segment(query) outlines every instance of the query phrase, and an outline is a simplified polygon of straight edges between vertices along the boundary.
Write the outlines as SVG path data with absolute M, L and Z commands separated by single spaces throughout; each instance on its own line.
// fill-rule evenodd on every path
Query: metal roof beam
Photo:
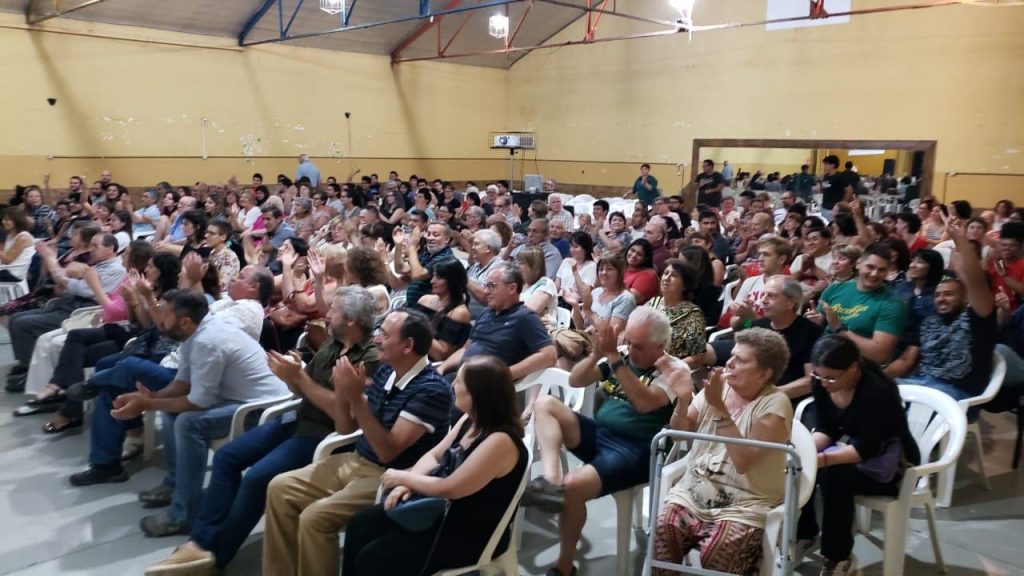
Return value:
M 418 39 L 436 25 L 438 27 L 443 17 L 437 17 L 423 23 L 415 30 L 403 39 L 395 49 L 391 52 L 391 58 L 393 61 L 401 56 L 401 53 L 414 43 Z M 442 10 L 447 10 L 456 8 L 460 5 L 462 0 L 450 0 L 443 6 Z M 427 1 L 427 14 L 424 14 L 423 9 L 425 0 L 421 0 L 420 12 L 421 17 L 429 15 L 429 4 Z
M 333 34 L 367 29 L 387 25 L 422 20 L 428 18 L 433 18 L 466 11 L 517 3 L 525 0 L 492 0 L 471 6 L 461 6 L 446 10 L 434 11 L 425 17 L 418 14 L 381 21 L 371 22 L 349 26 L 342 26 L 320 32 L 307 33 L 293 35 L 283 38 L 247 42 L 243 40 L 239 45 L 244 46 L 250 46 L 323 36 Z
M 65 15 L 93 5 L 101 3 L 106 0 L 88 0 L 80 4 L 67 8 L 62 8 L 55 2 L 53 11 L 39 15 L 33 15 L 33 8 L 36 2 L 30 1 L 26 6 L 25 18 L 28 25 L 36 25 L 45 21 Z
M 244 45 L 247 36 L 269 10 L 275 2 L 280 2 L 280 0 L 265 0 L 261 6 L 247 19 L 238 37 L 238 43 L 240 46 Z

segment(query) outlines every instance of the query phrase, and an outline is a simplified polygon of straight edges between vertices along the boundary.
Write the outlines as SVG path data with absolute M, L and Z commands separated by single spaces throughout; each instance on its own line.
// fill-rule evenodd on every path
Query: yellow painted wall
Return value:
M 1010 188 L 1018 199 L 1024 198 L 1024 16 L 1024 8 L 956 6 L 851 18 L 850 24 L 768 32 L 761 26 L 658 38 L 535 51 L 516 64 L 509 73 L 508 121 L 511 127 L 538 131 L 539 158 L 586 161 L 690 163 L 693 138 L 937 139 L 935 194 L 947 201 L 968 190 L 942 187 L 946 171 L 1019 174 L 1001 179 L 999 187 L 982 178 L 969 187 L 972 203 L 990 206 Z M 696 24 L 710 24 L 764 19 L 764 2 L 703 2 L 697 2 Z M 650 31 L 654 26 L 606 16 L 601 20 L 598 37 Z M 655 2 L 629 8 L 647 14 L 661 10 L 665 19 L 674 17 L 667 2 Z M 555 42 L 583 37 L 579 23 L 554 38 Z M 891 0 L 854 0 L 855 9 L 896 3 Z
M 415 63 L 392 67 L 388 57 L 274 45 L 239 50 L 232 40 L 57 19 L 44 25 L 50 32 L 29 32 L 19 16 L 0 13 L 0 74 L 6 85 L 0 108 L 0 189 L 40 181 L 42 173 L 51 172 L 53 185 L 63 186 L 70 175 L 83 172 L 95 179 L 102 168 L 110 168 L 118 181 L 131 186 L 149 185 L 163 179 L 182 184 L 198 179 L 223 180 L 233 173 L 246 181 L 252 172 L 295 174 L 295 154 L 309 153 L 324 173 L 343 177 L 354 168 L 386 174 L 389 169 L 463 179 L 501 177 L 503 154 L 487 149 L 487 131 L 505 130 L 505 70 L 437 63 Z M 258 138 L 261 149 L 248 158 L 243 155 L 243 138 Z M 208 160 L 201 160 L 200 120 L 208 117 L 206 137 Z M 50 97 L 58 99 L 54 107 L 45 102 Z

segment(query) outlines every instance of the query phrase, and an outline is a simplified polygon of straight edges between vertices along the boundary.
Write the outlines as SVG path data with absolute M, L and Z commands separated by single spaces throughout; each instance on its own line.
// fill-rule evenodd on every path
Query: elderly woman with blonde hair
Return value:
M 684 475 L 670 491 L 656 525 L 654 551 L 655 559 L 679 564 L 693 547 L 700 550 L 702 568 L 744 575 L 756 568 L 760 559 L 765 517 L 770 510 L 782 502 L 784 495 L 785 454 L 781 451 L 717 442 L 695 441 L 685 457 Z M 688 370 L 675 371 L 669 378 L 669 384 L 678 399 L 669 425 L 674 429 L 730 437 L 781 443 L 788 442 L 793 413 L 790 400 L 775 386 L 788 364 L 789 352 L 784 338 L 776 332 L 762 328 L 751 328 L 736 334 L 736 344 L 724 370 L 714 370 L 700 392 L 694 395 L 693 381 Z M 669 570 L 655 570 L 655 574 L 671 574 Z

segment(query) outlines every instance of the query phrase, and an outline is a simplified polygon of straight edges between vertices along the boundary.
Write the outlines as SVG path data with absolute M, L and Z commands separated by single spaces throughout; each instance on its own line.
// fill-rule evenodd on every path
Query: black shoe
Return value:
M 172 519 L 166 514 L 158 514 L 144 517 L 140 522 L 140 528 L 147 537 L 160 537 L 185 534 L 188 534 L 188 527 L 185 523 Z
M 574 565 L 569 575 L 565 575 L 561 573 L 561 571 L 554 567 L 549 568 L 546 572 L 544 576 L 577 576 L 577 569 Z
M 100 389 L 96 386 L 87 380 L 70 385 L 65 392 L 65 397 L 70 400 L 78 402 L 84 402 L 92 399 L 99 395 Z
M 159 507 L 170 506 L 174 488 L 162 484 L 156 487 L 139 493 L 138 499 L 148 507 Z
M 559 513 L 563 511 L 565 502 L 565 489 L 564 485 L 553 485 L 543 477 L 539 477 L 529 482 L 523 494 L 520 504 L 525 507 L 535 507 L 550 513 Z
M 9 369 L 8 376 L 9 381 L 17 377 L 24 377 L 28 372 L 28 367 L 20 364 L 16 364 Z
M 9 393 L 24 393 L 27 377 L 26 375 L 22 375 L 9 380 L 5 386 L 5 391 Z
M 121 483 L 128 480 L 128 475 L 124 469 L 119 464 L 112 466 L 91 466 L 85 471 L 71 475 L 69 480 L 72 486 L 85 486 L 106 483 Z

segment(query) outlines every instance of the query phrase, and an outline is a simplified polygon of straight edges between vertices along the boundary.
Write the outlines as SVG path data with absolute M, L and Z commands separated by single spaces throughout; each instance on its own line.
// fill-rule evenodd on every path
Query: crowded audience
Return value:
M 895 494 L 899 480 L 868 478 L 855 464 L 877 456 L 896 437 L 909 464 L 921 460 L 899 404 L 897 382 L 928 386 L 959 400 L 979 395 L 989 381 L 997 351 L 1013 366 L 1023 367 L 1024 211 L 1006 199 L 982 214 L 964 200 L 945 205 L 929 197 L 881 211 L 875 203 L 900 192 L 892 175 L 861 176 L 832 155 L 791 175 L 739 171 L 708 158 L 680 194 L 663 190 L 646 163 L 625 195 L 580 201 L 547 180 L 544 200 L 523 201 L 507 182 L 459 183 L 410 175 L 326 177 L 304 154 L 294 175 L 175 186 L 167 182 L 131 191 L 106 171 L 93 183 L 74 175 L 65 190 L 26 185 L 1 209 L 0 324 L 7 326 L 15 362 L 7 374 L 6 392 L 29 394 L 15 416 L 51 415 L 39 424 L 46 435 L 84 428 L 90 439 L 82 470 L 68 479 L 76 487 L 125 482 L 143 450 L 144 414 L 160 413 L 166 476 L 138 500 L 163 511 L 139 518 L 146 537 L 187 536 L 187 540 L 147 575 L 215 573 L 229 565 L 264 514 L 263 571 L 278 574 L 428 573 L 475 563 L 528 476 L 521 504 L 557 515 L 558 554 L 547 575 L 576 575 L 588 501 L 649 482 L 650 440 L 664 428 L 785 443 L 797 403 L 813 397 L 810 421 L 818 453 L 819 527 L 813 498 L 800 515 L 799 539 L 820 539 L 825 576 L 848 574 L 852 565 L 852 498 L 857 494 Z M 686 470 L 652 520 L 655 559 L 677 563 L 696 548 L 704 568 L 744 573 L 758 567 L 766 513 L 783 500 L 782 452 L 699 441 L 688 451 Z M 555 365 L 569 371 L 568 383 L 595 395 L 593 416 L 576 413 L 559 399 L 516 384 Z M 232 430 L 234 413 L 245 402 L 289 402 L 286 416 Z M 313 459 L 319 444 L 334 433 L 353 435 L 353 449 Z M 416 528 L 402 511 L 432 501 L 446 503 Z M 561 451 L 574 453 L 584 465 L 563 471 Z M 1010 369 L 1004 389 L 1024 387 L 1018 370 Z M 543 467 L 535 478 L 525 464 L 532 449 Z M 507 525 L 495 557 L 515 542 Z M 532 430 L 537 448 L 523 444 L 524 429 Z M 206 478 L 208 451 L 215 445 L 211 474 Z

